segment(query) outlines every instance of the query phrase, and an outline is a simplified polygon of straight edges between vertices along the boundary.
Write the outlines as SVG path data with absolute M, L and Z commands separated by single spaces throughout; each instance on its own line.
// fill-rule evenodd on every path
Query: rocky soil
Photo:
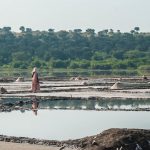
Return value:
M 79 140 L 79 146 L 83 148 L 83 149 L 96 150 L 149 150 L 150 148 L 150 130 L 134 129 L 109 129 L 97 135 L 89 137 L 85 137 L 85 138 Z

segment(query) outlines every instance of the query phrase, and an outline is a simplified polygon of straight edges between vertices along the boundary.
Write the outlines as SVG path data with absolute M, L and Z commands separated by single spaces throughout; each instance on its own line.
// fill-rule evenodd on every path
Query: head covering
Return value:
M 35 66 L 32 71 L 32 73 L 35 72 L 37 72 L 37 68 Z

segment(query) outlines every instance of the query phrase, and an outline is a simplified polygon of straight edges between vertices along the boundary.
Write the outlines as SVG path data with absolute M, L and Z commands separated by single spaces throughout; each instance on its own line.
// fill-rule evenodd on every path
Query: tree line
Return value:
M 49 29 L 46 31 L 40 31 L 38 30 L 34 31 L 30 28 L 26 28 L 23 26 L 20 27 L 20 32 L 15 32 L 11 31 L 11 27 L 6 27 L 0 28 L 0 66 L 4 68 L 18 68 L 25 69 L 36 66 L 40 68 L 67 68 L 74 69 L 78 68 L 83 69 L 100 69 L 104 70 L 115 69 L 150 69 L 150 33 L 146 33 L 140 32 L 140 28 L 138 27 L 133 28 L 130 32 L 122 32 L 119 30 L 115 31 L 112 29 L 107 29 L 97 32 L 93 29 L 88 28 L 85 32 L 80 29 L 76 29 L 67 31 L 65 30 L 61 30 L 56 32 L 54 29 Z

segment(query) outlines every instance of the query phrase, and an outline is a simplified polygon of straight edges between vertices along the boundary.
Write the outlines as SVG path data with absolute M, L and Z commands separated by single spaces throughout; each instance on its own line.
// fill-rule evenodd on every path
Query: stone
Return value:
M 66 146 L 62 146 L 59 150 L 61 150 L 65 149 Z
M 8 93 L 6 89 L 2 87 L 1 86 L 0 92 L 1 94 L 5 94 Z
M 75 79 L 76 81 L 81 80 L 83 80 L 82 77 L 76 77 Z
M 71 81 L 75 80 L 75 77 L 71 77 L 70 80 Z
M 148 80 L 148 79 L 144 74 L 142 77 L 143 80 Z
M 85 86 L 89 85 L 88 84 L 88 83 L 84 81 L 84 82 L 81 83 Z
M 98 145 L 98 144 L 94 139 L 92 142 L 92 145 Z

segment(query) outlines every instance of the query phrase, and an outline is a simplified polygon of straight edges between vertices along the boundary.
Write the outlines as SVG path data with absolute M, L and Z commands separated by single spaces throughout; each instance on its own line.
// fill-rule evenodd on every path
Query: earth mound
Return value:
M 82 149 L 91 150 L 150 150 L 150 130 L 138 129 L 109 129 L 97 135 L 80 139 L 78 145 L 80 147 L 82 147 Z

